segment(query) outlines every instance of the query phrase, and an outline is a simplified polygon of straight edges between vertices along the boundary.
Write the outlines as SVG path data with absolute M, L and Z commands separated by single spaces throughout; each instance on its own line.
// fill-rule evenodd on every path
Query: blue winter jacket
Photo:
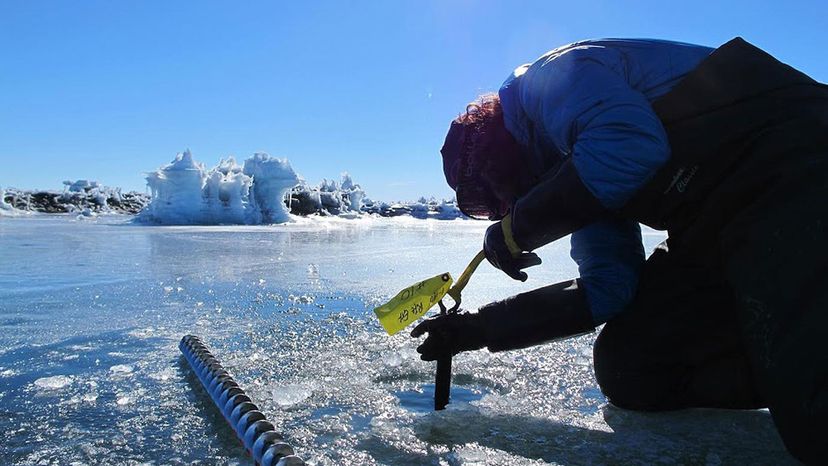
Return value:
M 531 169 L 536 173 L 543 173 L 570 157 L 583 186 L 605 207 L 612 210 L 622 207 L 655 173 L 671 157 L 666 132 L 650 103 L 667 92 L 714 50 L 708 47 L 658 40 L 628 39 L 603 39 L 578 42 L 552 50 L 533 63 L 518 67 L 499 90 L 506 127 L 522 145 L 529 147 Z M 634 296 L 644 255 L 639 224 L 631 221 L 605 221 L 592 224 L 573 233 L 571 237 L 571 255 L 578 265 L 582 283 L 596 324 L 605 322 L 623 310 Z

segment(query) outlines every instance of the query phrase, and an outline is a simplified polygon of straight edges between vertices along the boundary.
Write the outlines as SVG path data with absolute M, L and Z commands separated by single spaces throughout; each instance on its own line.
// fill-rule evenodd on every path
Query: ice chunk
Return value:
M 400 366 L 403 362 L 402 357 L 399 352 L 391 352 L 383 356 L 383 361 L 387 366 L 392 367 L 396 367 Z
M 172 380 L 175 376 L 175 371 L 171 368 L 165 368 L 163 370 L 149 374 L 150 378 L 158 381 L 165 382 Z
M 50 390 L 55 390 L 63 388 L 71 384 L 73 381 L 72 376 L 58 375 L 57 376 L 45 377 L 37 379 L 33 384 L 39 388 Z
M 455 200 L 447 200 L 443 199 L 436 207 L 436 218 L 444 220 L 459 218 L 464 216 L 457 206 Z
M 99 183 L 96 181 L 85 180 L 83 179 L 81 180 L 72 181 L 68 180 L 63 182 L 69 192 L 87 192 L 94 189 L 101 187 Z
M 285 407 L 295 405 L 304 401 L 312 395 L 313 391 L 311 387 L 299 384 L 289 384 L 287 385 L 275 386 L 272 390 L 273 401 L 280 406 Z
M 145 339 L 151 337 L 155 335 L 155 329 L 152 327 L 146 327 L 148 328 L 136 329 L 128 332 L 127 334 L 132 337 L 140 339 Z
M 128 365 L 115 365 L 111 367 L 110 368 L 110 372 L 113 374 L 120 375 L 124 375 L 131 374 L 134 370 L 132 366 Z

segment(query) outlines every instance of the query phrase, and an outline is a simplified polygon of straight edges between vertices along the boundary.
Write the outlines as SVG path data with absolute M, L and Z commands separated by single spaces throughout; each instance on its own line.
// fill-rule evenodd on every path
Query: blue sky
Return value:
M 190 147 L 197 159 L 211 166 L 228 154 L 242 160 L 258 150 L 289 159 L 296 171 L 312 183 L 348 171 L 373 199 L 410 200 L 423 195 L 452 196 L 443 179 L 438 153 L 450 119 L 479 93 L 496 90 L 512 69 L 557 46 L 580 39 L 602 37 L 653 37 L 717 46 L 738 34 L 822 82 L 828 81 L 828 62 L 826 58 L 828 1 L 673 2 L 669 1 L 353 1 L 319 2 L 48 1 L 0 0 L 0 186 L 60 190 L 62 180 L 85 178 L 128 189 L 144 190 L 143 174 L 169 162 L 176 153 Z

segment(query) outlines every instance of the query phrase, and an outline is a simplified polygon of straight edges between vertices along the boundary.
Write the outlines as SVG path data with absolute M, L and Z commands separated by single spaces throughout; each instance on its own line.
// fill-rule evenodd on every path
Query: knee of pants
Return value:
M 684 407 L 677 397 L 675 386 L 681 375 L 675 368 L 665 368 L 653 363 L 651 355 L 636 346 L 637 335 L 623 325 L 615 325 L 611 322 L 606 325 L 597 338 L 594 347 L 594 364 L 596 379 L 601 390 L 611 403 L 621 408 L 640 411 L 658 411 L 678 409 Z
M 646 409 L 641 401 L 641 392 L 632 387 L 624 349 L 624 343 L 613 325 L 607 324 L 597 337 L 593 350 L 595 376 L 602 393 L 616 406 L 627 409 L 642 410 Z
M 783 442 L 790 453 L 805 464 L 823 464 L 828 458 L 828 427 L 826 427 L 826 417 L 828 417 L 828 394 L 824 391 L 815 398 L 807 401 L 799 399 L 780 405 L 772 406 L 770 410 Z

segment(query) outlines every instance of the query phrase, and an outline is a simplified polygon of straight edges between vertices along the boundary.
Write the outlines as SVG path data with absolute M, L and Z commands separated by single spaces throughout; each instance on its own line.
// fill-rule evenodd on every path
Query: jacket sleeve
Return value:
M 637 289 L 640 271 L 645 259 L 645 254 L 642 243 L 640 226 L 635 221 L 618 220 L 595 223 L 573 233 L 571 237 L 571 256 L 578 265 L 581 285 L 584 290 L 595 325 L 600 325 L 622 312 L 633 298 Z
M 542 176 L 536 186 L 516 202 L 513 208 L 513 230 L 516 242 L 526 250 L 531 250 L 562 237 L 596 221 L 607 218 L 609 211 L 620 208 L 669 158 L 669 146 L 665 130 L 645 96 L 627 84 L 621 59 L 605 49 L 598 51 L 585 47 L 542 59 L 531 65 L 522 78 L 519 98 L 528 118 L 538 127 L 539 132 L 562 156 L 562 163 Z

